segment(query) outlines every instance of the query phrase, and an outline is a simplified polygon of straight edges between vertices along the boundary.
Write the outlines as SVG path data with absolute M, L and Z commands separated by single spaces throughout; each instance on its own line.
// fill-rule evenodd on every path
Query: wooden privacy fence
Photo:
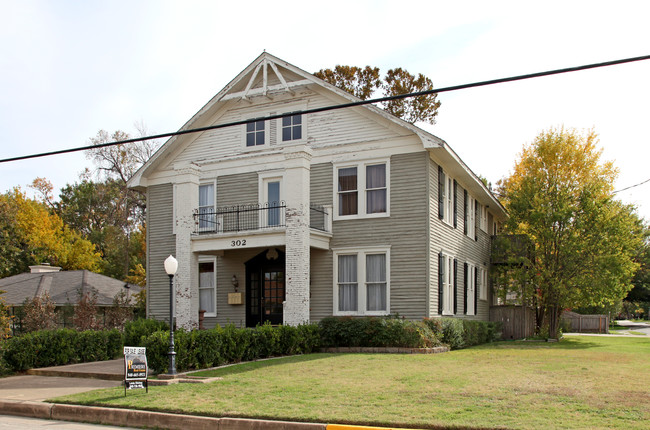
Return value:
M 530 308 L 520 306 L 508 305 L 502 306 L 494 306 L 490 307 L 490 321 L 502 323 L 502 337 L 504 340 L 515 339 L 520 339 L 533 336 L 535 331 L 535 312 Z
M 588 333 L 609 333 L 609 317 L 606 315 L 583 315 L 568 311 L 562 313 L 561 319 L 567 323 L 565 324 L 570 324 L 569 332 Z

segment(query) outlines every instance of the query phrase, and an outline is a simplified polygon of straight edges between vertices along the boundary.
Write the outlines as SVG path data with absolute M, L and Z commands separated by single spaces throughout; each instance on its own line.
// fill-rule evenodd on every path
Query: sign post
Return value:
M 125 394 L 127 389 L 140 389 L 144 388 L 148 394 L 148 371 L 146 355 L 146 348 L 142 347 L 124 347 L 125 379 L 124 378 Z

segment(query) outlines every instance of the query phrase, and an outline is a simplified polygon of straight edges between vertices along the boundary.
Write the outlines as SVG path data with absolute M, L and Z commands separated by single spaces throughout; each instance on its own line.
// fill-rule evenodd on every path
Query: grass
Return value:
M 200 373 L 204 376 L 219 376 L 224 379 L 208 384 L 183 384 L 164 387 L 150 387 L 149 395 L 141 391 L 129 392 L 126 398 L 121 387 L 58 398 L 58 402 L 166 411 L 200 415 L 242 417 L 315 422 L 425 428 L 454 427 L 487 428 L 605 428 L 635 429 L 646 428 L 650 415 L 650 339 L 633 338 L 572 337 L 557 343 L 503 342 L 442 354 L 428 355 L 356 354 L 316 354 L 249 363 Z

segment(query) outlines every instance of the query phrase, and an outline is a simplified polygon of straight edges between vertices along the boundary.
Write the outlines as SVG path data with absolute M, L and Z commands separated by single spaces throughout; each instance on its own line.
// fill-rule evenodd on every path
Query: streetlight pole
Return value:
M 176 375 L 176 367 L 175 358 L 176 354 L 174 348 L 174 317 L 175 293 L 173 285 L 173 279 L 178 267 L 178 262 L 171 254 L 164 262 L 165 271 L 169 277 L 170 283 L 170 330 L 169 359 L 169 365 L 168 374 L 172 375 Z

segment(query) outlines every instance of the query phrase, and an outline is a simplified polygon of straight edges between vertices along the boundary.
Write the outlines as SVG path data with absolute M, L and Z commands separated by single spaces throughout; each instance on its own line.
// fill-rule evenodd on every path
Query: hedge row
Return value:
M 329 317 L 316 324 L 301 325 L 296 327 L 263 325 L 256 328 L 236 328 L 232 325 L 206 330 L 194 331 L 176 330 L 175 335 L 176 364 L 178 371 L 204 368 L 274 356 L 310 353 L 322 347 L 390 347 L 425 348 L 448 344 L 453 350 L 498 340 L 500 336 L 500 327 L 497 323 L 446 318 L 426 319 L 417 322 L 393 317 L 381 318 Z M 90 331 L 78 331 L 67 329 L 39 331 L 8 339 L 0 345 L 0 373 L 22 371 L 33 368 L 112 359 L 122 355 L 122 346 L 145 346 L 150 369 L 156 372 L 165 372 L 168 365 L 169 331 L 163 322 L 142 319 L 125 324 L 124 334 L 116 330 Z
M 77 331 L 70 329 L 60 329 L 56 330 L 45 330 L 29 333 L 6 340 L 2 346 L 2 352 L 4 363 L 9 370 L 22 371 L 36 367 L 46 367 L 74 363 L 107 360 L 115 358 L 123 353 L 122 348 L 123 343 L 122 335 L 117 329 L 96 331 L 92 330 L 82 331 Z
M 176 367 L 178 371 L 206 368 L 243 361 L 248 361 L 275 356 L 311 353 L 320 347 L 320 339 L 318 326 L 313 324 L 294 327 L 262 325 L 254 329 L 246 328 L 235 328 L 232 324 L 223 328 L 219 326 L 209 330 L 191 331 L 179 330 L 175 332 Z M 143 344 L 147 349 L 147 358 L 149 366 L 154 372 L 166 372 L 168 365 L 169 331 L 159 331 L 150 335 L 145 339 Z
M 427 324 L 394 317 L 385 318 L 381 317 L 329 317 L 322 320 L 319 324 L 321 335 L 321 347 L 393 347 L 416 348 L 428 348 L 442 345 L 441 337 L 433 331 Z
M 428 319 L 422 321 L 441 339 L 443 343 L 449 346 L 452 350 L 459 349 L 491 342 L 501 340 L 501 323 L 497 322 L 492 322 L 468 320 L 464 320 L 452 318 L 442 318 Z

